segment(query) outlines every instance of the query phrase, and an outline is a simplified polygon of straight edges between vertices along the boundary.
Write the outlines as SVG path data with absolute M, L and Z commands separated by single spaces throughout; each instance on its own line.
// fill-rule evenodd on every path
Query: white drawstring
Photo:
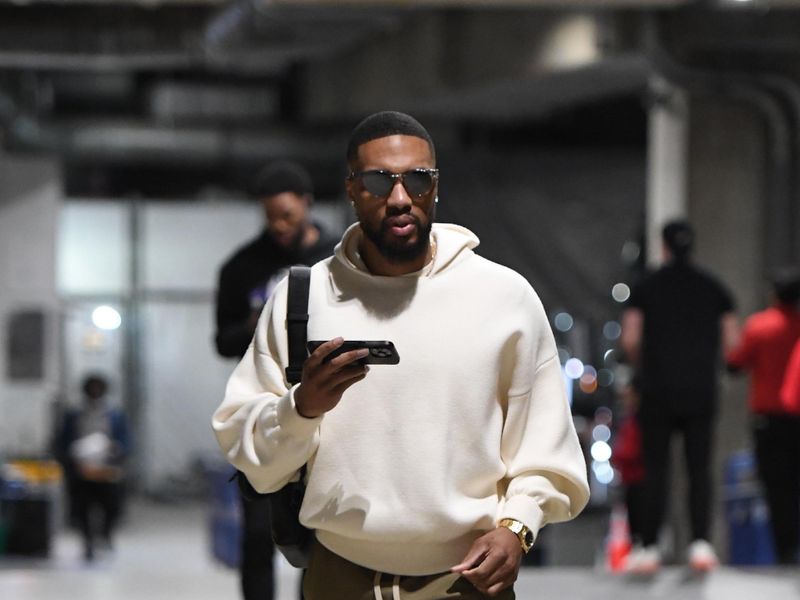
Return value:
M 381 582 L 382 574 L 376 571 L 373 581 L 373 588 L 375 600 L 382 600 Z M 392 584 L 392 600 L 401 600 L 400 595 L 400 588 L 399 586 L 400 576 L 395 574 Z
M 375 600 L 382 600 L 382 595 L 380 583 L 381 583 L 381 573 L 376 571 L 373 582 L 374 586 L 374 592 Z

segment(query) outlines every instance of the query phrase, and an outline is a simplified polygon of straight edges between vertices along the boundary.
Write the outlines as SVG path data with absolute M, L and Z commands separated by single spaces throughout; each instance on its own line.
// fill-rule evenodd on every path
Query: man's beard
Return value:
M 387 242 L 386 233 L 391 229 L 384 218 L 379 229 L 370 228 L 363 223 L 361 225 L 364 234 L 375 246 L 381 254 L 391 264 L 402 264 L 412 262 L 427 252 L 430 244 L 430 234 L 435 215 L 432 210 L 427 223 L 424 227 L 419 219 L 412 216 L 417 230 L 417 240 L 411 244 L 394 244 Z

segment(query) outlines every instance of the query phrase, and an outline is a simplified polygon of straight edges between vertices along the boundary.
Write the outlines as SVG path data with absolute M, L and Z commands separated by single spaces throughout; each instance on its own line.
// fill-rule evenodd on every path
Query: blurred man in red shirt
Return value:
M 784 409 L 791 413 L 800 413 L 800 339 L 794 347 L 789 363 L 787 367 L 783 385 L 781 391 L 781 398 Z
M 800 525 L 800 410 L 799 401 L 792 404 L 782 402 L 781 391 L 792 350 L 800 338 L 800 272 L 786 270 L 777 274 L 773 281 L 774 299 L 772 306 L 749 317 L 745 324 L 740 343 L 726 355 L 730 369 L 748 371 L 751 376 L 749 401 L 758 467 L 770 510 L 776 553 L 780 564 L 794 564 L 797 560 Z

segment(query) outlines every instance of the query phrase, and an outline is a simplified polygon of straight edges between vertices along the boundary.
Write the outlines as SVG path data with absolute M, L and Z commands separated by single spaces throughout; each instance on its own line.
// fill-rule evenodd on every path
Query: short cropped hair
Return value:
M 694 232 L 692 226 L 686 221 L 681 220 L 677 221 L 673 221 L 665 225 L 662 231 L 662 238 L 667 247 L 676 259 L 684 259 L 688 257 L 692 250 L 694 245 Z
M 110 384 L 104 375 L 97 373 L 91 373 L 83 378 L 81 386 L 85 395 L 91 397 L 96 398 L 104 396 L 107 392 Z
M 772 283 L 775 295 L 780 303 L 791 305 L 796 304 L 800 301 L 800 272 L 797 268 L 785 267 L 776 270 L 772 276 Z
M 414 118 L 404 113 L 393 111 L 382 111 L 371 115 L 362 120 L 353 130 L 350 136 L 347 147 L 347 162 L 354 162 L 358 157 L 358 150 L 361 145 L 370 141 L 393 135 L 406 135 L 420 138 L 426 141 L 430 147 L 431 155 L 435 160 L 435 150 L 433 141 L 427 130 Z
M 254 198 L 260 199 L 286 192 L 291 192 L 301 196 L 308 194 L 313 194 L 313 181 L 307 170 L 299 164 L 291 161 L 279 161 L 270 164 L 259 171 L 254 180 L 251 191 Z

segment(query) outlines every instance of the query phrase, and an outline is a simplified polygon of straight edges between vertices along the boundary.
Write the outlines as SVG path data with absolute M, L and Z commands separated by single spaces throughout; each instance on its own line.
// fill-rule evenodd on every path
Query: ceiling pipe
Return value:
M 780 229 L 787 235 L 787 251 L 784 258 L 787 264 L 800 264 L 800 86 L 794 81 L 782 75 L 770 74 L 763 75 L 759 74 L 756 78 L 764 88 L 772 90 L 784 98 L 789 105 L 792 124 L 789 131 L 793 134 L 793 160 L 794 168 L 790 168 L 790 175 L 792 182 L 791 190 L 786 199 L 785 206 L 781 207 L 785 212 L 785 220 L 779 220 Z M 790 227 L 785 228 L 785 222 L 790 223 Z
M 346 137 L 334 134 L 305 134 L 282 130 L 228 130 L 217 128 L 169 128 L 124 122 L 82 123 L 43 123 L 18 117 L 9 129 L 9 142 L 15 150 L 31 152 L 53 153 L 76 161 L 97 164 L 181 165 L 202 167 L 229 163 L 263 161 L 280 158 L 295 158 L 309 161 L 330 162 L 339 159 Z
M 646 46 L 649 58 L 655 67 L 665 78 L 694 93 L 710 96 L 732 98 L 746 103 L 757 110 L 767 124 L 771 173 L 766 179 L 767 196 L 764 225 L 766 250 L 762 268 L 765 273 L 778 264 L 785 263 L 793 234 L 789 229 L 794 226 L 790 220 L 787 224 L 785 215 L 793 213 L 792 203 L 797 195 L 794 171 L 798 166 L 800 147 L 790 136 L 798 133 L 792 126 L 792 120 L 780 101 L 751 74 L 732 71 L 712 71 L 683 65 L 671 56 L 662 41 L 660 28 L 655 15 L 647 14 L 645 18 Z

